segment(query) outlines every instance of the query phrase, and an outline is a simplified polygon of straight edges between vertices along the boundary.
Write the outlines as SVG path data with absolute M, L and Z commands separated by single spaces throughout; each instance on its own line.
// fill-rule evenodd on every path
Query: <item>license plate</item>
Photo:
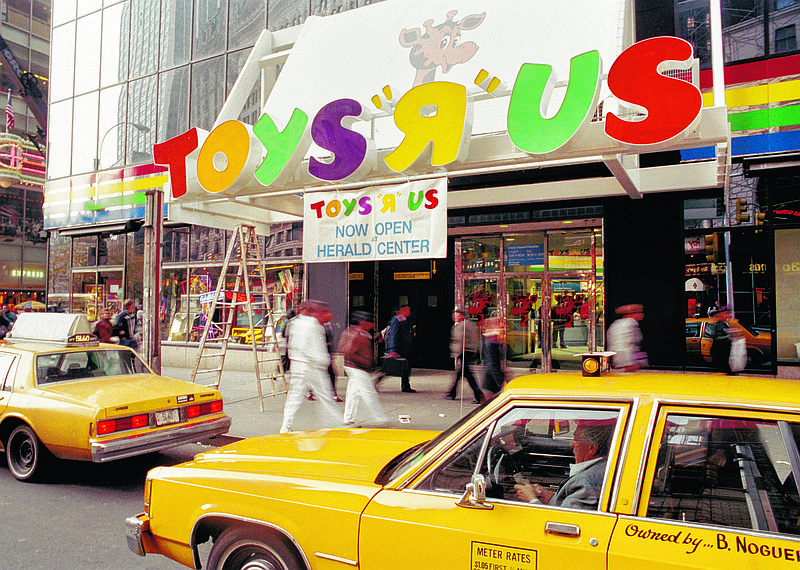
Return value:
M 180 422 L 180 415 L 178 409 L 169 409 L 171 410 L 155 411 L 156 426 L 161 426 Z

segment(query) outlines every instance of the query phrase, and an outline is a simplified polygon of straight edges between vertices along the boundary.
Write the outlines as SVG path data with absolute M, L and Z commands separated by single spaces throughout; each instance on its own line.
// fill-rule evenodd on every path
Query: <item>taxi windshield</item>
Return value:
M 469 413 L 460 419 L 446 430 L 427 442 L 419 444 L 403 452 L 394 458 L 385 465 L 375 480 L 375 484 L 384 485 L 393 481 L 419 463 L 429 451 L 435 448 L 440 442 L 444 440 L 457 430 L 479 412 L 482 411 L 486 404 L 484 404 L 475 408 Z
M 36 368 L 37 384 L 42 385 L 98 377 L 132 375 L 152 372 L 148 368 L 135 353 L 129 350 L 116 350 L 99 349 L 94 350 L 58 352 L 36 355 Z

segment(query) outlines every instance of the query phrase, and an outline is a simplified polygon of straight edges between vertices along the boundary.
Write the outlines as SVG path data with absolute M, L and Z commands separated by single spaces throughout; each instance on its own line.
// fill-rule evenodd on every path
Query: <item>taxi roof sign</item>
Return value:
M 48 313 L 21 313 L 14 323 L 13 327 L 6 337 L 9 341 L 28 341 L 56 343 L 69 343 L 76 334 L 89 339 L 95 340 L 86 316 L 82 314 Z

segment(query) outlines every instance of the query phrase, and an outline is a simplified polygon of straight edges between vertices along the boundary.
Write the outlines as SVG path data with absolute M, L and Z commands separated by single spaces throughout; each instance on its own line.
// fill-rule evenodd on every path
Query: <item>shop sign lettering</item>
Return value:
M 439 179 L 384 187 L 372 187 L 354 191 L 310 192 L 304 194 L 303 261 L 310 262 L 353 261 L 375 259 L 446 258 L 447 246 L 446 179 Z
M 371 111 L 355 100 L 344 98 L 325 104 L 313 118 L 297 107 L 282 130 L 267 113 L 252 126 L 236 121 L 225 121 L 209 133 L 197 128 L 154 146 L 155 163 L 170 166 L 172 199 L 201 200 L 209 195 L 234 194 L 245 188 L 278 188 L 292 178 L 305 157 L 311 141 L 332 154 L 324 160 L 309 157 L 308 174 L 321 181 L 335 183 L 361 179 L 376 166 L 375 142 L 350 128 L 356 121 L 369 119 Z M 604 126 L 605 136 L 629 149 L 652 148 L 685 135 L 698 123 L 703 100 L 700 92 L 692 83 L 660 74 L 657 67 L 665 62 L 690 64 L 693 56 L 692 45 L 677 37 L 657 37 L 635 43 L 616 58 L 607 74 L 607 87 L 623 106 L 636 110 L 636 116 L 627 119 L 608 112 Z M 551 65 L 543 63 L 526 63 L 521 66 L 510 94 L 506 130 L 513 144 L 526 154 L 555 156 L 593 117 L 598 101 L 604 66 L 598 51 L 591 51 L 572 57 L 565 97 L 555 116 L 543 117 L 555 79 Z M 450 82 L 436 81 L 415 86 L 400 98 L 393 111 L 393 121 L 403 136 L 399 145 L 383 158 L 386 167 L 399 174 L 422 168 L 438 167 L 462 161 L 467 157 L 472 125 L 472 100 L 465 86 Z M 341 205 L 362 210 L 366 204 Z

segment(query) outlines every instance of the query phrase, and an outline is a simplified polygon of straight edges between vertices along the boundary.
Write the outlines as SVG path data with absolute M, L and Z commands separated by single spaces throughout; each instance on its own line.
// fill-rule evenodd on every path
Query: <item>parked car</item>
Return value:
M 6 453 L 10 471 L 18 480 L 34 480 L 46 472 L 48 460 L 53 456 L 64 459 L 104 462 L 152 452 L 221 435 L 229 430 L 231 419 L 224 413 L 221 394 L 216 390 L 200 385 L 156 375 L 131 348 L 99 343 L 90 330 L 85 315 L 54 313 L 25 313 L 19 315 L 12 330 L 0 346 L 0 444 Z
M 723 331 L 728 327 L 732 327 L 745 339 L 746 343 L 748 360 L 747 367 L 754 368 L 764 365 L 772 360 L 772 349 L 771 336 L 769 332 L 758 331 L 733 319 L 725 321 L 715 318 L 686 318 L 686 348 L 689 359 L 711 363 L 711 347 L 713 343 L 714 335 L 719 334 L 716 327 L 721 327 Z
M 557 372 L 514 379 L 498 397 L 477 408 L 443 432 L 384 429 L 322 430 L 249 439 L 198 455 L 192 462 L 150 470 L 144 488 L 144 512 L 125 521 L 128 546 L 138 554 L 162 554 L 189 567 L 232 570 L 250 568 L 301 569 L 347 567 L 371 570 L 450 568 L 490 569 L 597 568 L 794 568 L 800 559 L 800 384 L 791 380 L 734 378 L 720 374 L 696 375 L 649 373 L 596 377 Z M 212 540 L 207 560 L 201 560 L 197 546 Z

